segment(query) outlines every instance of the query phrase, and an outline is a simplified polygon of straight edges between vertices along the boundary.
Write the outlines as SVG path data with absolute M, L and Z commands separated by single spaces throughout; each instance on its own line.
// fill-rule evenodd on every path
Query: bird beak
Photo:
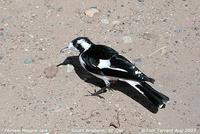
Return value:
M 79 52 L 73 45 L 71 41 L 68 46 L 60 50 L 60 53 L 62 53 L 66 50 L 70 50 L 74 51 Z
M 68 49 L 68 46 L 60 50 L 60 53 L 64 53 L 64 51 Z
M 74 45 L 70 42 L 68 46 L 63 48 L 63 49 L 60 50 L 60 53 L 64 53 L 64 51 L 69 50 L 71 50 L 73 46 Z

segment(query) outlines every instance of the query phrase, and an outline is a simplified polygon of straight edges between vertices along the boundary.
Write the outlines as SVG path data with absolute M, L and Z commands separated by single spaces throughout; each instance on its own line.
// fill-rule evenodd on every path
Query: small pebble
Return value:
M 112 21 L 112 24 L 115 25 L 119 25 L 120 23 L 120 21 Z
M 103 19 L 100 21 L 104 24 L 109 24 L 109 20 L 107 19 Z
M 54 65 L 53 65 L 51 66 L 50 66 L 44 69 L 44 73 L 47 79 L 48 78 L 49 79 L 55 77 L 58 72 L 58 68 Z
M 154 35 L 150 33 L 147 32 L 142 35 L 143 39 L 150 40 L 154 38 Z
M 129 36 L 124 36 L 122 39 L 125 44 L 133 43 L 132 42 L 132 38 Z
M 118 109 L 119 105 L 120 104 L 115 104 L 115 108 L 116 106 Z
M 162 49 L 161 52 L 161 56 L 165 55 L 166 53 L 167 55 L 167 49 L 165 48 L 166 49 Z
M 96 7 L 91 7 L 93 8 L 88 9 L 84 12 L 86 16 L 91 17 L 92 17 L 96 14 L 100 12 Z
M 0 32 L 0 36 L 4 36 L 4 33 L 2 32 Z
M 32 64 L 33 62 L 34 61 L 30 58 L 28 58 L 24 60 L 24 64 Z
M 117 126 L 116 123 L 112 122 L 108 125 L 111 126 L 115 128 L 119 128 L 118 124 Z
M 86 121 L 87 124 L 90 124 L 90 121 Z
M 176 29 L 175 32 L 178 33 L 183 32 L 183 30 L 181 29 Z
M 134 61 L 132 62 L 137 63 L 141 63 L 142 62 L 142 58 L 137 58 L 132 60 Z
M 69 73 L 73 71 L 74 69 L 74 67 L 73 66 L 68 64 L 67 66 L 66 64 L 67 68 L 67 73 Z
M 31 38 L 33 38 L 35 37 L 31 34 L 29 34 L 30 39 Z
M 138 2 L 144 2 L 144 0 L 138 0 Z
M 45 48 L 39 48 L 40 51 L 45 51 Z

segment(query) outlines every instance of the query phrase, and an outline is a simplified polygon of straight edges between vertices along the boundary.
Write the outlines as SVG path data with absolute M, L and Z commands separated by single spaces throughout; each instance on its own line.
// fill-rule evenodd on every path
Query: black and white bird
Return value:
M 111 81 L 123 81 L 131 85 L 132 86 L 159 108 L 164 108 L 166 103 L 170 100 L 169 99 L 168 97 L 152 88 L 147 82 L 154 83 L 154 79 L 147 76 L 142 72 L 133 64 L 127 59 L 121 55 L 115 50 L 107 46 L 103 45 L 98 45 L 93 43 L 86 37 L 78 37 L 70 42 L 68 46 L 62 49 L 61 51 L 68 49 L 76 51 L 80 53 L 79 56 L 79 60 L 82 67 L 91 74 L 98 78 L 102 79 L 105 83 L 105 87 L 100 90 L 96 92 L 91 94 L 92 95 L 98 95 L 104 92 L 106 92 L 106 89 L 110 87 L 111 83 Z M 65 65 L 65 63 L 64 62 L 56 66 Z

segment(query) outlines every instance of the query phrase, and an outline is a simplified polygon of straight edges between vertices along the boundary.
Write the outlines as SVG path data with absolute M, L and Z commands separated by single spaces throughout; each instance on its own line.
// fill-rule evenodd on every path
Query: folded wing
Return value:
M 114 56 L 110 59 L 110 63 L 111 63 L 110 67 L 106 68 L 103 68 L 102 71 L 104 75 L 107 75 L 121 78 L 133 80 L 140 82 L 143 81 L 148 81 L 154 83 L 155 80 L 149 77 L 148 77 L 142 72 L 134 65 L 127 59 L 124 57 L 120 55 L 116 55 Z
M 154 79 L 148 77 L 143 73 L 134 65 L 128 60 L 124 57 L 120 55 L 116 54 L 114 54 L 108 58 L 105 58 L 103 59 L 96 54 L 96 57 L 84 55 L 85 59 L 84 60 L 86 65 L 86 69 L 91 72 L 100 75 L 104 75 L 112 77 L 122 78 L 125 79 L 134 80 L 140 82 L 144 81 L 148 81 L 152 83 L 154 82 Z M 106 55 L 105 53 L 104 55 Z

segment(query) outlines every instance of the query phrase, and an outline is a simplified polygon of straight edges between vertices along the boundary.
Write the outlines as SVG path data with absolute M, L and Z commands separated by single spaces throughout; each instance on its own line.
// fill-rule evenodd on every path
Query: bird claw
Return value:
M 92 93 L 88 91 L 90 94 L 91 95 L 85 95 L 88 96 L 96 96 L 100 98 L 101 99 L 106 99 L 104 97 L 98 94 L 94 94 L 97 92 Z
M 103 88 L 102 89 L 98 91 L 97 92 L 95 88 L 94 93 L 92 93 L 89 91 L 87 91 L 91 94 L 89 95 L 84 95 L 87 96 L 97 96 L 102 99 L 106 99 L 104 97 L 99 94 L 106 92 L 106 90 L 107 89 Z

